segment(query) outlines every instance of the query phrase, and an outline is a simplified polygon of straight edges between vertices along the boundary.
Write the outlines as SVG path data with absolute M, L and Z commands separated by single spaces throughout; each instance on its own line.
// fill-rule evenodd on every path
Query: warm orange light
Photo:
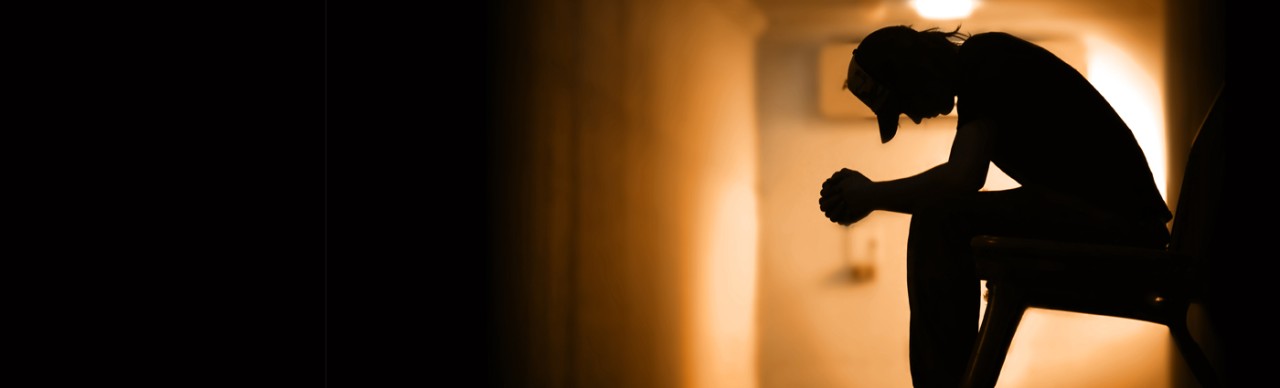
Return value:
M 1168 372 L 1171 344 L 1167 328 L 1158 324 L 1137 320 L 1032 308 L 1024 314 L 1012 343 L 996 387 L 1055 387 L 1072 386 L 1105 388 L 1116 387 L 1172 387 L 1172 374 Z
M 966 18 L 971 14 L 976 5 L 975 0 L 913 0 L 911 4 L 921 16 L 927 19 L 941 19 L 945 20 Z
M 756 387 L 755 371 L 757 251 L 756 240 L 757 232 L 756 199 L 751 180 L 747 177 L 738 182 L 727 182 L 730 186 L 720 188 L 706 214 L 709 224 L 700 232 L 706 234 L 705 244 L 698 256 L 700 261 L 696 268 L 691 298 L 694 303 L 694 361 L 694 379 L 690 386 L 698 388 L 729 387 Z
M 1167 200 L 1166 140 L 1164 130 L 1164 114 L 1160 97 L 1162 93 L 1156 79 L 1122 48 L 1105 39 L 1098 37 L 1088 37 L 1085 41 L 1087 46 L 1088 76 L 1090 81 L 1108 101 L 1129 126 L 1145 155 L 1160 193 Z

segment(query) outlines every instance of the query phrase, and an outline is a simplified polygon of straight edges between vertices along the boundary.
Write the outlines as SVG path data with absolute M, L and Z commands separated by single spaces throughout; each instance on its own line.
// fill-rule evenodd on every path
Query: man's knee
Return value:
M 933 199 L 920 204 L 912 214 L 910 230 L 912 237 L 918 233 L 922 235 L 951 234 L 963 231 L 966 227 L 965 207 L 967 203 L 955 197 Z
M 956 266 L 964 262 L 969 253 L 969 242 L 974 234 L 973 220 L 965 215 L 967 210 L 963 201 L 949 200 L 937 200 L 919 208 L 912 215 L 908 239 L 908 265 L 916 270 L 929 272 L 942 271 L 948 272 L 956 270 Z

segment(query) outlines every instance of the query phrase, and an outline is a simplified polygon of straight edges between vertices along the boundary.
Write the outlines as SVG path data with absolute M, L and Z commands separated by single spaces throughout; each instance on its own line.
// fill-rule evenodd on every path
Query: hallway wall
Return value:
M 494 249 L 496 337 L 491 345 L 499 358 L 497 375 L 503 385 L 527 387 L 754 387 L 757 134 L 754 113 L 755 41 L 765 22 L 751 2 L 734 0 L 664 1 L 513 0 L 495 2 L 491 49 L 493 73 L 491 96 L 494 107 L 491 232 Z

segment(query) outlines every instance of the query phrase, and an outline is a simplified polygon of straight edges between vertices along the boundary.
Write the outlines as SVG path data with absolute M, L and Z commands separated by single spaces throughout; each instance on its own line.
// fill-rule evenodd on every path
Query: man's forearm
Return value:
M 972 178 L 953 170 L 952 166 L 944 163 L 914 176 L 890 181 L 875 182 L 867 188 L 867 197 L 875 209 L 908 214 L 914 214 L 919 205 L 928 201 L 969 191 L 976 191 L 982 187 L 981 180 L 975 185 Z

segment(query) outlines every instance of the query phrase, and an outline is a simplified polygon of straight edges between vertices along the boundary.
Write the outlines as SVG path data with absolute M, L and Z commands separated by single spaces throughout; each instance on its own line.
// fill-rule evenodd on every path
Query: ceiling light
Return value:
M 911 4 L 916 10 L 920 16 L 929 19 L 961 19 L 969 16 L 977 3 L 973 0 L 912 0 Z

